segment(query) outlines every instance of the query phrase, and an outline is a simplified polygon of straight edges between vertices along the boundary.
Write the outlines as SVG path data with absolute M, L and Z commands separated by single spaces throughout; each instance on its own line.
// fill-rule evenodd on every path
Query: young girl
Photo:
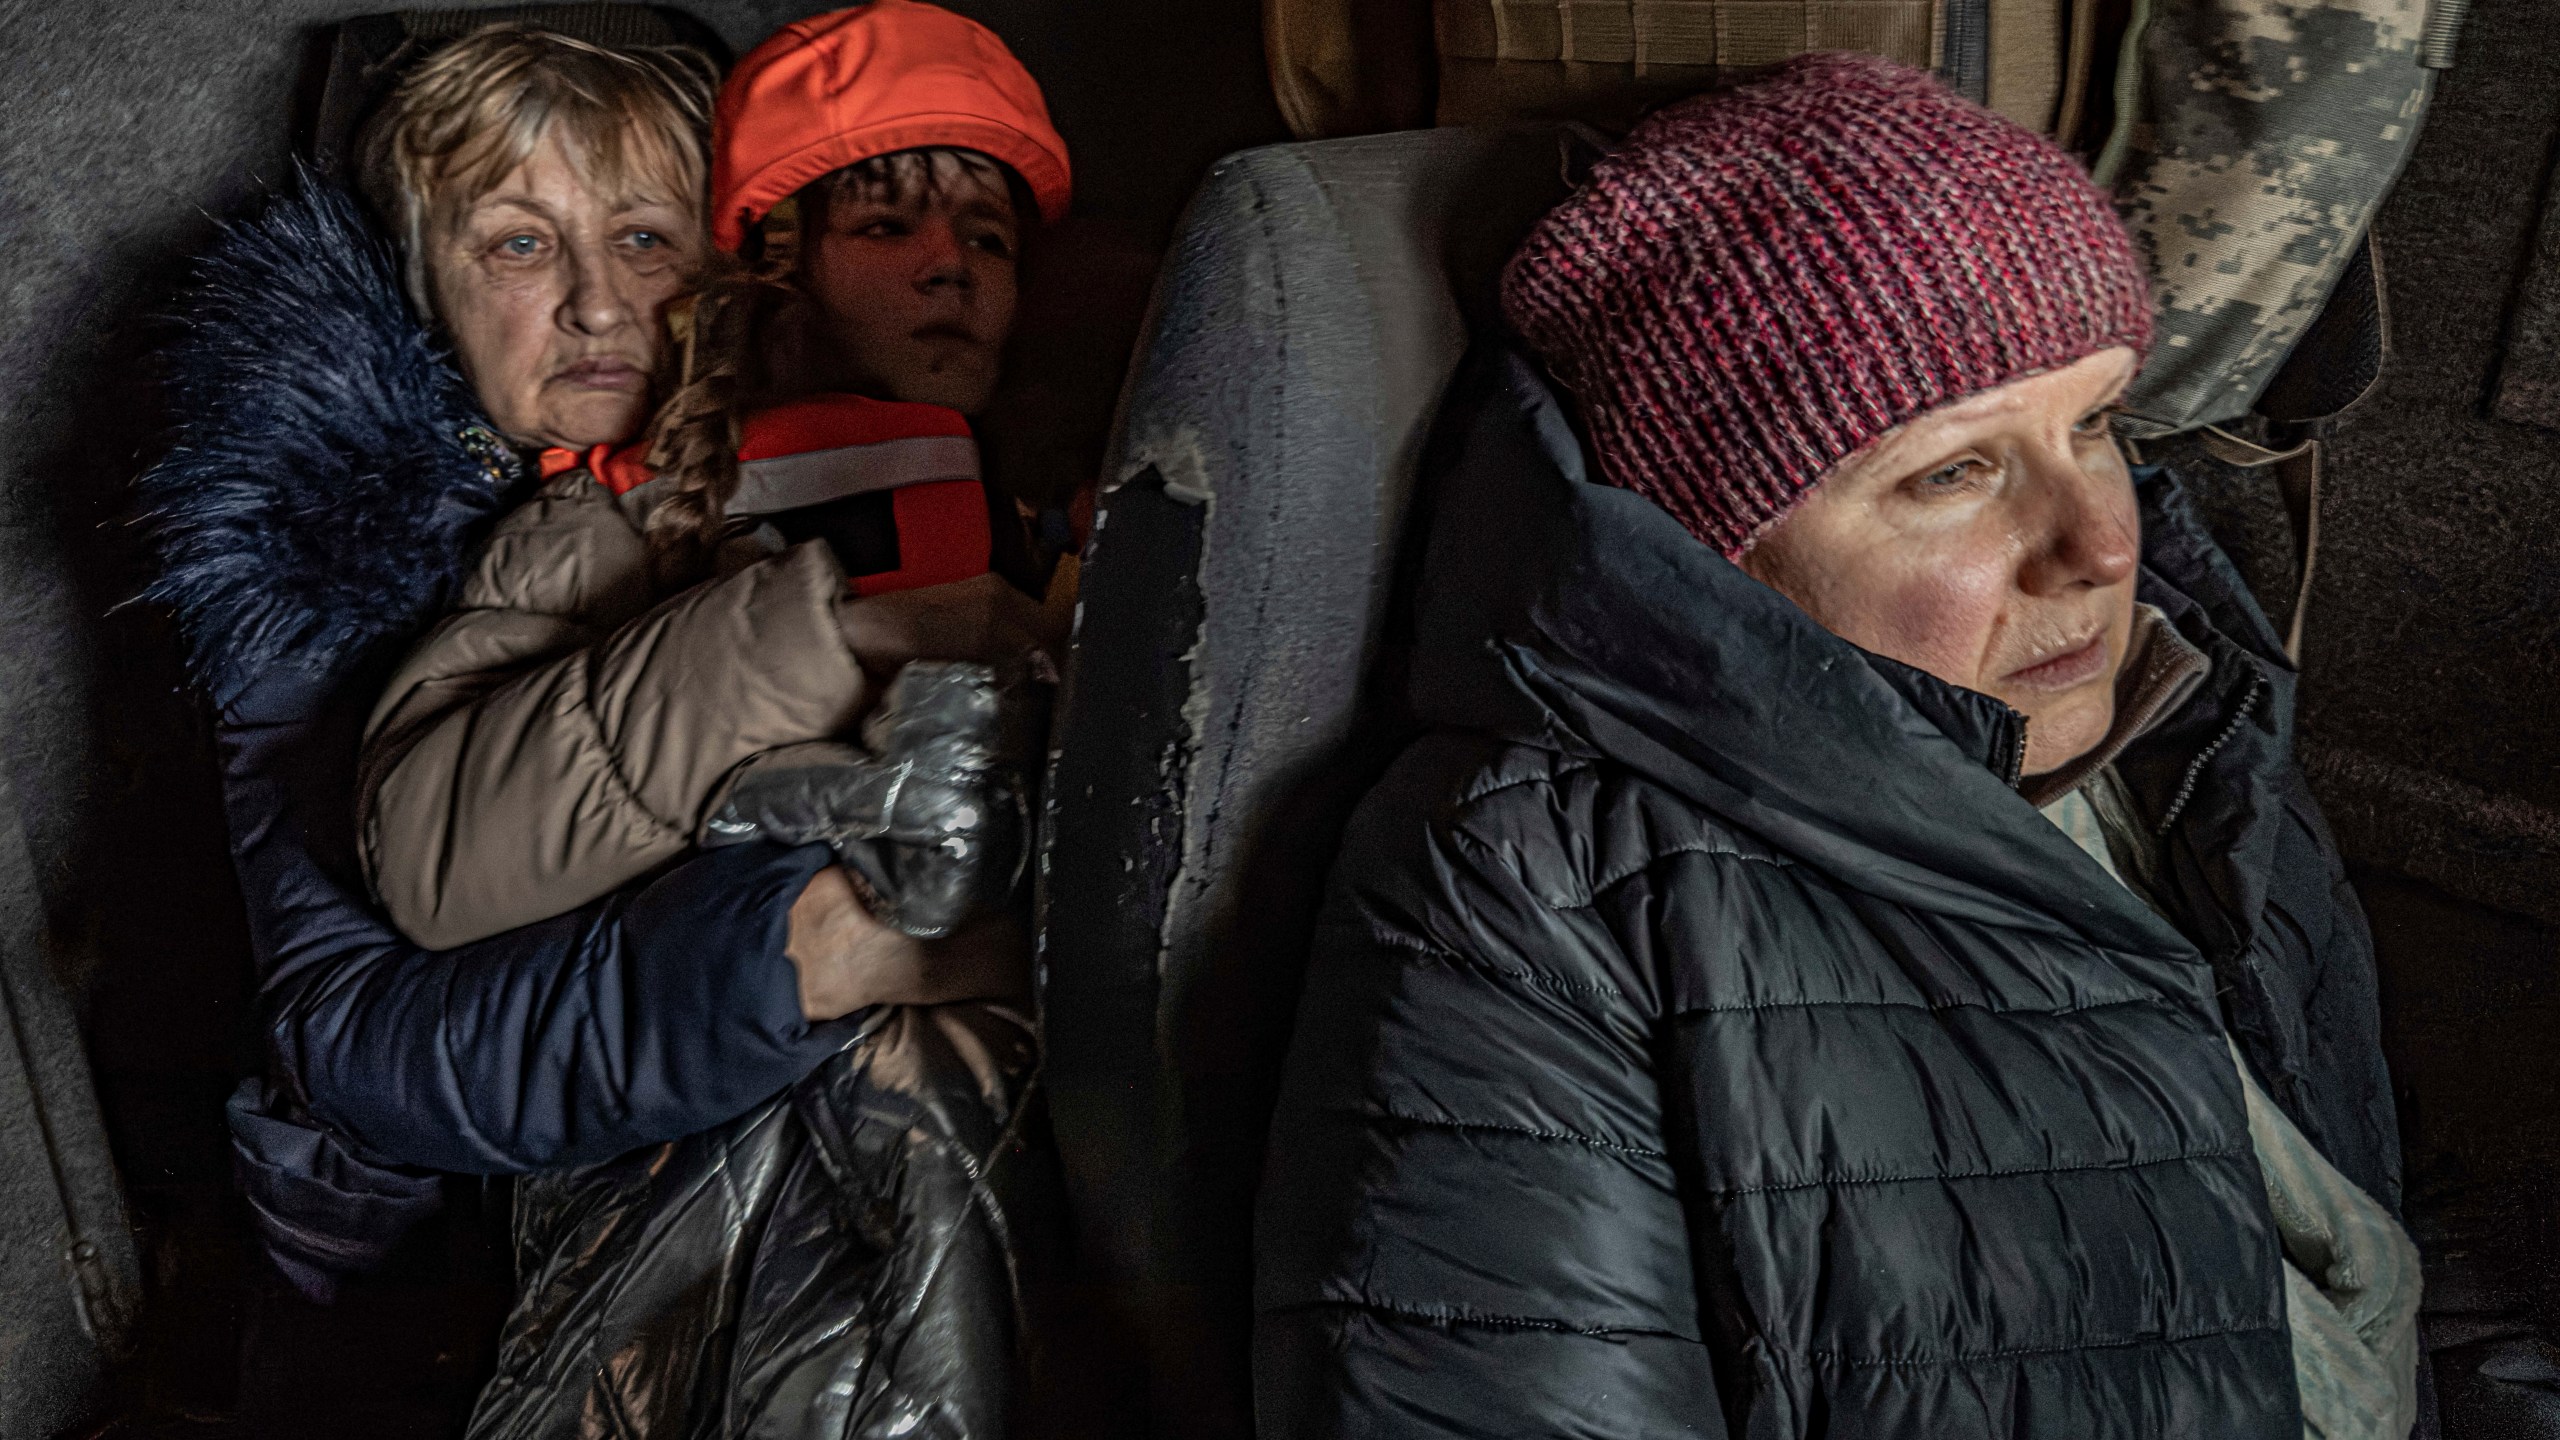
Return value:
M 677 324 L 684 361 L 678 387 L 641 443 L 544 455 L 541 494 L 500 523 L 452 615 L 408 659 L 375 710 L 367 735 L 359 816 L 369 874 L 395 922 L 422 945 L 451 946 L 561 912 L 609 892 L 696 844 L 757 756 L 859 765 L 850 748 L 790 749 L 847 738 L 900 667 L 922 660 L 1012 662 L 1035 653 L 1060 627 L 1022 588 L 1036 579 L 1015 509 L 983 486 L 967 418 L 988 404 L 1014 311 L 1016 259 L 1026 228 L 1062 216 L 1069 198 L 1068 159 L 1032 80 L 990 32 L 919 0 L 877 0 L 787 27 L 744 59 L 722 91 L 715 123 L 712 226 L 724 262 Z

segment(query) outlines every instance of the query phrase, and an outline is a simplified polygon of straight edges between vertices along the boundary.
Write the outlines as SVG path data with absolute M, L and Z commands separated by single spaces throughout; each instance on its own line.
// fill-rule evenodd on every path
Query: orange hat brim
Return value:
M 997 37 L 976 22 L 920 0 L 874 0 L 866 5 L 793 23 L 750 52 L 723 87 L 715 120 L 711 218 L 714 243 L 734 252 L 750 226 L 786 197 L 827 173 L 883 155 L 920 147 L 978 150 L 1012 169 L 1028 186 L 1044 220 L 1062 219 L 1072 199 L 1071 171 L 1066 146 L 1051 123 L 1038 85 Z

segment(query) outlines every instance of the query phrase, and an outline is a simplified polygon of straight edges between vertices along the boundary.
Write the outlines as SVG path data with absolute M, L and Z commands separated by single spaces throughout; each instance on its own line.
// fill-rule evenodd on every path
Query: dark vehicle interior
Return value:
M 1077 1390 L 1111 1435 L 1248 1436 L 1251 1196 L 1316 904 L 1348 810 L 1405 736 L 1396 683 L 1406 584 L 1429 497 L 1413 492 L 1444 386 L 1485 325 L 1500 263 L 1614 124 L 1731 67 L 1474 49 L 1476 8 L 1207 0 L 952 0 L 1003 36 L 1040 80 L 1079 166 L 1075 216 L 1035 261 L 1017 353 L 1035 423 L 988 436 L 1049 499 L 1099 479 L 1101 508 L 1053 755 L 1040 926 L 1047 1110 L 1065 1172 Z M 297 1295 L 258 1254 L 223 1127 L 224 1098 L 262 1063 L 252 975 L 204 706 L 183 680 L 169 617 L 137 603 L 147 561 L 127 519 L 132 477 L 166 442 L 151 362 L 190 255 L 302 158 L 328 171 L 411 50 L 524 8 L 363 14 L 358 3 L 14 4 L 0 12 L 0 264 L 10 308 L 0 334 L 0 1016 L 0 1436 L 459 1435 L 511 1293 L 505 1182 L 452 1179 L 445 1212 L 383 1271 L 324 1308 Z M 2560 9 L 2523 0 L 2432 0 L 2416 139 L 2246 413 L 2153 427 L 2142 456 L 2174 462 L 2302 668 L 2297 747 L 2373 926 L 2405 1158 L 2407 1223 L 2426 1263 L 2423 1372 L 2446 1440 L 2560 1436 L 2560 443 Z M 809 6 L 695 0 L 680 7 L 540 6 L 550 24 L 647 30 L 736 54 Z M 2083 136 L 2106 134 L 2122 95 L 2082 74 L 2055 76 L 2047 112 Z M 1993 62 L 1938 30 L 1942 73 Z M 2082 34 L 2103 32 L 2105 1 L 2069 7 Z

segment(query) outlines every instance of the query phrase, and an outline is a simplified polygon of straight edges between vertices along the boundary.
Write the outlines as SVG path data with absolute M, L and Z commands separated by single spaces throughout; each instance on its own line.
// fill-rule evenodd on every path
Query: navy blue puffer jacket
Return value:
M 2024 722 L 2010 709 L 1834 638 L 1631 492 L 1583 482 L 1579 447 L 1543 380 L 1519 358 L 1493 356 L 1453 401 L 1411 682 L 1428 733 L 1363 802 L 1336 869 L 1305 989 L 1258 1206 L 1256 1388 L 1263 1436 L 1659 1436 L 2293 1440 L 2300 1435 L 2278 1238 L 2250 1144 L 2228 1034 L 2279 1105 L 2360 1186 L 2396 1204 L 2397 1146 L 2378 1040 L 2370 937 L 2290 752 L 2292 676 L 2266 623 L 2165 474 L 2143 475 L 2144 598 L 2213 660 L 2207 685 L 2118 762 L 2139 812 L 2158 829 L 2172 924 L 2137 901 L 2014 792 Z
M 218 716 L 230 832 L 257 959 L 270 1067 L 230 1107 L 240 1171 L 271 1253 L 311 1290 L 375 1261 L 438 1199 L 436 1172 L 519 1173 L 597 1161 L 725 1122 L 796 1081 L 848 1040 L 854 1023 L 806 1024 L 783 945 L 789 906 L 827 852 L 753 845 L 710 854 L 578 911 L 451 952 L 426 952 L 402 939 L 368 901 L 353 849 L 354 768 L 359 730 L 388 663 L 441 612 L 481 527 L 515 497 L 516 465 L 479 416 L 468 389 L 407 310 L 387 253 L 342 194 L 309 182 L 221 240 L 185 301 L 186 333 L 169 357 L 178 444 L 142 481 L 144 516 L 163 563 L 151 596 L 175 608 Z

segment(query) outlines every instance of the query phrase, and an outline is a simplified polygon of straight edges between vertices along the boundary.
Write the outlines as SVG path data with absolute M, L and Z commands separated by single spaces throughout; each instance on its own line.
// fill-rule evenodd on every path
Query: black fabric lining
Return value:
M 1424 1306 L 1395 1301 L 1365 1299 L 1308 1301 L 1258 1308 L 1259 1315 L 1274 1316 L 1308 1312 L 1337 1311 L 1382 1315 L 1407 1322 L 1439 1326 L 1470 1325 L 1483 1328 L 1547 1332 L 1593 1338 L 1636 1336 L 1656 1338 L 1704 1347 L 1700 1337 L 1650 1327 L 1597 1325 L 1583 1326 L 1552 1319 L 1504 1315 L 1455 1306 Z
M 2091 1351 L 2174 1346 L 2206 1340 L 2284 1332 L 2285 1325 L 2281 1322 L 2234 1326 L 2173 1333 L 1963 1352 L 1940 1356 L 1861 1356 L 1838 1351 L 1789 1352 L 1773 1349 L 1771 1353 L 1857 1368 L 1930 1368 L 2051 1355 L 2064 1355 Z
M 1702 1187 L 1710 1194 L 1735 1197 L 1846 1187 L 2019 1178 L 2040 1175 L 2079 1174 L 2131 1170 L 2236 1158 L 2254 1153 L 2246 1143 L 2212 1150 L 2193 1151 L 2141 1160 L 2121 1160 L 2078 1165 L 2037 1166 L 1962 1172 L 1921 1172 L 1876 1176 L 1832 1175 L 1799 1181 L 1741 1187 Z
M 1471 1132 L 1494 1133 L 1553 1143 L 1562 1143 L 1633 1157 L 1668 1160 L 1668 1151 L 1610 1141 L 1570 1131 L 1545 1131 L 1522 1125 L 1410 1115 L 1390 1109 L 1361 1109 L 1345 1106 L 1326 1107 L 1328 1113 L 1364 1121 L 1381 1121 L 1416 1128 L 1465 1133 Z
M 1624 992 L 1599 981 L 1578 981 L 1530 970 L 1514 970 L 1403 934 L 1372 928 L 1368 939 L 1381 947 L 1420 956 L 1458 968 L 1474 970 L 1538 988 L 1568 994 L 1587 994 L 1623 1001 L 1629 998 Z

